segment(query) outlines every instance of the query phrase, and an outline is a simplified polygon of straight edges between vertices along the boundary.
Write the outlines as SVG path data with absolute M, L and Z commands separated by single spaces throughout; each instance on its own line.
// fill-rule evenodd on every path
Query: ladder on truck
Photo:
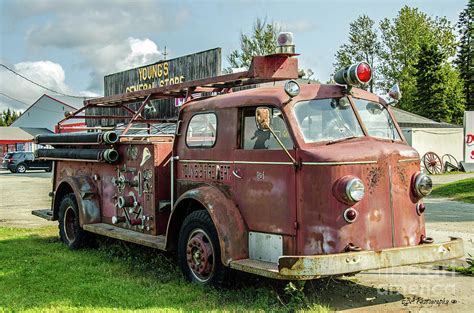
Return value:
M 127 124 L 120 135 L 125 136 L 134 124 L 146 124 L 147 133 L 151 134 L 151 125 L 159 123 L 175 123 L 177 120 L 165 119 L 146 119 L 143 113 L 147 105 L 151 100 L 155 100 L 175 98 L 184 98 L 186 102 L 193 100 L 193 95 L 204 93 L 223 94 L 232 92 L 233 88 L 292 79 L 298 78 L 298 60 L 292 56 L 297 54 L 274 54 L 265 56 L 254 56 L 251 63 L 249 70 L 241 72 L 223 75 L 164 86 L 138 91 L 91 99 L 84 101 L 84 106 L 76 111 L 68 113 L 66 117 L 58 123 L 58 132 L 69 129 L 63 122 L 72 119 L 107 119 L 120 120 L 127 119 L 129 120 Z M 91 108 L 118 108 L 123 110 L 126 115 L 89 115 L 85 111 Z M 73 128 L 76 130 L 90 130 L 103 131 L 103 127 L 85 127 L 81 128 Z M 136 103 L 141 103 L 137 110 L 130 108 L 129 104 Z

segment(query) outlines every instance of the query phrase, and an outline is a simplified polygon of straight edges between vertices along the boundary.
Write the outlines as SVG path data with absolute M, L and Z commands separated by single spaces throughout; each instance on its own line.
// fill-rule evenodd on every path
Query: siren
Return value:
M 334 78 L 335 82 L 339 84 L 346 85 L 367 84 L 371 80 L 372 76 L 372 71 L 370 65 L 366 62 L 358 62 L 360 63 L 353 64 L 345 68 L 340 70 L 335 73 Z

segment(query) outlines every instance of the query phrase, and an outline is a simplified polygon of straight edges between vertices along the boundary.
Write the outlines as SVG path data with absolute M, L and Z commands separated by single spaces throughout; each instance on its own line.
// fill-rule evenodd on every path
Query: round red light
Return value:
M 423 214 L 426 208 L 424 204 L 423 203 L 419 203 L 416 208 L 417 210 L 417 214 L 419 215 Z
M 345 210 L 343 215 L 346 222 L 351 223 L 355 221 L 358 216 L 358 212 L 354 209 L 353 208 L 349 208 Z
M 368 83 L 371 79 L 371 69 L 369 64 L 364 62 L 361 62 L 357 67 L 356 73 L 357 77 L 361 83 Z

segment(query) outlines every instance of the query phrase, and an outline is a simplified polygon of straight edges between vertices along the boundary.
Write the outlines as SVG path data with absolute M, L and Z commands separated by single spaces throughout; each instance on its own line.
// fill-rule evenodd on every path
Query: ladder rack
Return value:
M 133 92 L 86 100 L 83 107 L 72 113 L 58 123 L 58 128 L 59 132 L 67 127 L 61 125 L 66 121 L 72 119 L 129 119 L 128 124 L 120 135 L 125 136 L 134 123 L 142 123 L 147 125 L 148 133 L 150 133 L 150 124 L 155 123 L 163 123 L 176 122 L 176 120 L 164 119 L 146 119 L 142 114 L 149 101 L 154 100 L 176 98 L 185 98 L 186 102 L 192 100 L 192 95 L 196 93 L 209 92 L 224 94 L 233 90 L 231 88 L 298 78 L 298 63 L 296 58 L 292 58 L 297 54 L 275 54 L 266 56 L 257 56 L 253 57 L 251 65 L 248 71 L 223 75 L 164 86 Z M 87 109 L 96 107 L 111 108 L 120 108 L 129 115 L 78 115 Z M 129 107 L 128 104 L 141 102 L 140 106 L 136 111 Z M 100 130 L 100 128 L 92 127 L 85 127 L 81 130 Z

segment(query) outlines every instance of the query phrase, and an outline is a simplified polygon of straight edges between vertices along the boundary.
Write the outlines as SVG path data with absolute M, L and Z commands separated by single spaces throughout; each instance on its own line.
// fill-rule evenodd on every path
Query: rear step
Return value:
M 34 215 L 43 218 L 49 221 L 51 221 L 53 217 L 53 213 L 51 209 L 42 209 L 40 210 L 34 210 L 31 212 L 33 216 Z
M 109 237 L 126 241 L 145 246 L 162 250 L 166 250 L 165 237 L 166 236 L 162 235 L 157 236 L 145 234 L 134 231 L 103 223 L 99 223 L 95 224 L 89 224 L 83 225 L 83 229 L 90 232 Z
M 246 272 L 263 276 L 271 278 L 281 279 L 284 277 L 279 274 L 278 268 L 278 264 L 269 262 L 251 259 L 241 259 L 230 262 L 230 267 L 234 269 Z

